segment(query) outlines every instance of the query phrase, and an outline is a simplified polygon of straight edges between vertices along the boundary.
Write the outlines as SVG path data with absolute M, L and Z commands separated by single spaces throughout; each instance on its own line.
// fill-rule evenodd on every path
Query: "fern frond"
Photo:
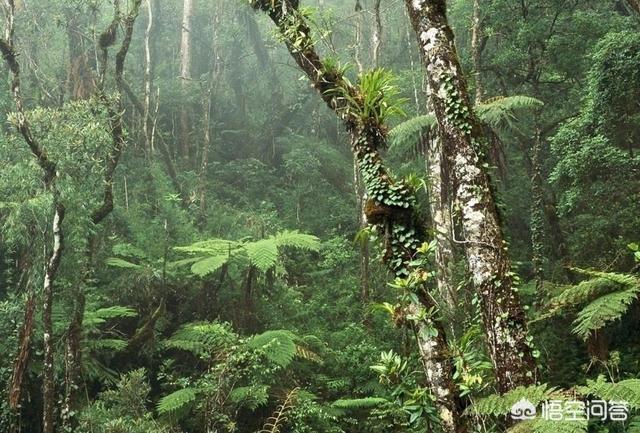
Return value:
M 366 398 L 350 399 L 340 399 L 333 402 L 331 406 L 338 409 L 348 410 L 363 409 L 369 409 L 378 407 L 387 403 L 389 403 L 389 401 L 383 398 L 375 397 L 364 397 Z
M 587 420 L 548 420 L 540 418 L 536 418 L 536 419 L 523 421 L 516 424 L 507 430 L 508 433 L 586 433 L 588 425 Z
M 281 433 L 281 429 L 286 421 L 287 419 L 286 413 L 294 406 L 299 389 L 294 387 L 286 396 L 282 404 L 277 407 L 272 416 L 268 418 L 262 428 L 258 433 Z
M 126 269 L 138 269 L 142 267 L 142 266 L 129 261 L 125 260 L 121 258 L 113 257 L 106 259 L 106 263 L 108 266 Z
M 228 256 L 224 255 L 216 256 L 209 257 L 196 261 L 191 267 L 191 271 L 196 275 L 202 277 L 214 272 L 223 266 L 228 260 Z
M 247 408 L 253 411 L 262 406 L 266 405 L 268 398 L 268 385 L 256 385 L 254 386 L 238 387 L 233 389 L 229 394 L 229 400 L 234 403 Z
M 239 242 L 222 239 L 210 239 L 208 240 L 200 241 L 187 246 L 178 247 L 174 247 L 174 250 L 191 254 L 223 255 L 226 254 L 228 255 L 242 247 Z
M 173 334 L 169 339 L 164 342 L 165 348 L 172 348 L 190 352 L 197 356 L 201 356 L 217 352 L 235 343 L 238 337 L 230 330 L 229 325 L 213 322 L 194 322 L 184 325 Z
M 545 384 L 535 385 L 527 387 L 520 386 L 513 390 L 501 395 L 494 394 L 479 400 L 466 410 L 481 415 L 489 415 L 496 416 L 505 415 L 509 413 L 513 405 L 522 399 L 526 399 L 535 406 L 541 402 L 557 396 L 557 388 L 550 388 Z
M 528 110 L 533 110 L 544 106 L 543 102 L 535 98 L 521 95 L 515 95 L 506 97 L 500 96 L 492 98 L 476 106 L 475 110 L 480 120 L 495 131 L 503 131 L 509 129 L 515 129 L 515 124 L 518 112 Z
M 434 115 L 429 114 L 414 117 L 399 124 L 390 130 L 388 135 L 388 139 L 391 149 L 398 151 L 403 151 L 408 148 L 413 148 L 419 141 L 421 135 L 430 130 L 436 125 L 436 120 Z
M 315 236 L 295 231 L 283 230 L 285 231 L 278 232 L 274 237 L 274 242 L 278 248 L 291 247 L 303 250 L 314 251 L 318 251 L 320 247 L 320 240 Z
M 281 367 L 285 367 L 290 364 L 297 352 L 297 346 L 295 342 L 296 336 L 289 331 L 283 330 L 270 330 L 260 334 L 256 335 L 249 339 L 247 343 L 248 347 L 255 349 L 262 350 L 268 359 Z
M 157 410 L 160 415 L 164 415 L 177 412 L 178 411 L 184 410 L 189 407 L 195 402 L 197 394 L 197 390 L 193 388 L 183 388 L 168 395 L 161 398 L 157 405 Z
M 640 379 L 627 379 L 616 383 L 606 382 L 602 376 L 595 380 L 587 380 L 586 386 L 578 387 L 578 391 L 584 395 L 594 395 L 603 400 L 622 401 L 628 402 L 630 407 L 634 409 L 640 409 Z
M 139 314 L 133 309 L 122 306 L 112 306 L 110 307 L 100 308 L 96 310 L 86 309 L 83 319 L 83 325 L 87 328 L 95 327 L 106 322 L 107 320 L 111 319 L 127 317 L 135 317 Z
M 252 264 L 258 269 L 263 272 L 265 272 L 276 265 L 278 257 L 278 249 L 274 239 L 272 238 L 268 238 L 249 243 L 246 246 L 247 253 Z
M 605 295 L 598 298 L 581 310 L 573 323 L 574 325 L 572 332 L 585 340 L 594 332 L 619 319 L 625 314 L 631 304 L 635 302 L 640 294 L 640 284 L 621 292 L 616 292 Z
M 323 364 L 323 361 L 321 357 L 311 350 L 305 347 L 300 345 L 296 345 L 296 356 L 303 359 L 314 362 L 318 364 Z

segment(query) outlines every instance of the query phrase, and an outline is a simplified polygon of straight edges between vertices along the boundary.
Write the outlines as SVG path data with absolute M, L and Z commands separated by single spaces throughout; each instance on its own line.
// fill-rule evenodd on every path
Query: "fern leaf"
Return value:
M 230 330 L 228 325 L 224 324 L 207 322 L 194 322 L 181 326 L 169 339 L 164 342 L 165 348 L 172 348 L 190 352 L 198 356 L 202 356 L 219 351 L 235 343 L 237 336 Z
M 543 102 L 535 98 L 519 95 L 505 97 L 501 96 L 490 99 L 476 106 L 475 111 L 482 122 L 487 125 L 495 131 L 503 131 L 507 129 L 515 129 L 515 124 L 518 112 L 537 109 L 544 105 Z
M 603 400 L 623 401 L 628 402 L 630 407 L 634 409 L 640 409 L 640 379 L 627 379 L 616 383 L 606 382 L 602 376 L 595 380 L 587 380 L 587 386 L 578 387 L 578 391 L 584 395 L 594 395 Z
M 271 330 L 255 336 L 248 340 L 247 344 L 250 348 L 262 350 L 267 358 L 278 365 L 285 367 L 290 364 L 297 352 L 297 346 L 295 342 L 296 336 L 289 331 L 283 330 Z
M 388 135 L 388 139 L 390 144 L 390 149 L 398 150 L 402 150 L 410 147 L 414 147 L 419 140 L 421 135 L 433 128 L 436 124 L 436 120 L 434 115 L 422 115 L 414 117 L 403 122 L 391 129 Z
M 278 248 L 291 247 L 303 250 L 318 251 L 320 246 L 319 238 L 315 236 L 294 231 L 285 230 L 275 234 L 274 239 L 275 243 Z
M 192 388 L 183 388 L 168 395 L 160 399 L 157 405 L 157 410 L 160 415 L 164 415 L 176 412 L 187 408 L 195 402 L 197 393 L 197 390 Z
M 299 389 L 294 387 L 286 396 L 283 402 L 266 421 L 259 433 L 280 433 L 283 426 L 287 419 L 286 413 L 294 406 Z
M 268 386 L 264 385 L 257 385 L 255 386 L 238 387 L 233 389 L 229 394 L 229 400 L 234 403 L 247 408 L 253 411 L 262 406 L 266 405 L 268 398 Z
M 389 403 L 387 399 L 376 397 L 364 397 L 366 398 L 350 399 L 340 399 L 335 401 L 330 405 L 335 408 L 347 410 L 354 409 L 369 409 L 378 407 L 387 403 Z
M 587 420 L 548 420 L 540 418 L 536 418 L 537 419 L 523 421 L 516 424 L 507 430 L 508 433 L 587 433 Z
M 142 267 L 142 266 L 117 257 L 111 257 L 106 260 L 106 264 L 109 266 L 127 269 L 138 269 Z
M 535 406 L 541 402 L 553 398 L 557 393 L 556 388 L 550 388 L 545 384 L 526 387 L 521 386 L 502 395 L 494 394 L 479 400 L 466 410 L 471 410 L 474 414 L 496 416 L 505 415 L 509 413 L 513 405 L 522 399 L 526 399 Z
M 224 265 L 228 261 L 228 256 L 212 256 L 200 260 L 194 263 L 191 267 L 191 271 L 196 275 L 202 277 L 214 272 Z
M 278 250 L 276 242 L 273 238 L 268 238 L 246 244 L 246 250 L 250 260 L 253 265 L 262 272 L 265 272 L 275 266 L 278 258 Z
M 618 320 L 625 314 L 631 304 L 637 300 L 640 293 L 640 285 L 621 292 L 616 292 L 605 295 L 598 298 L 592 302 L 579 312 L 574 324 L 573 332 L 580 337 L 586 340 L 590 336 L 592 332 L 601 329 L 611 322 Z

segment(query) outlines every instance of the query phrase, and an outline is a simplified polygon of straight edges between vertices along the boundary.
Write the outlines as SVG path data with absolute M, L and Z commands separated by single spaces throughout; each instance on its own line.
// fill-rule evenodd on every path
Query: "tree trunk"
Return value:
M 49 260 L 47 265 L 44 279 L 43 294 L 43 310 L 42 314 L 44 341 L 43 382 L 43 399 L 44 403 L 43 412 L 43 433 L 54 433 L 54 427 L 55 395 L 54 372 L 54 352 L 52 310 L 54 291 L 54 284 L 61 258 L 64 244 L 62 228 L 65 212 L 65 208 L 59 201 L 57 194 L 54 194 L 54 213 L 52 229 L 53 233 L 53 246 Z
M 436 277 L 437 286 L 441 297 L 446 303 L 449 315 L 457 310 L 457 292 L 453 282 L 452 267 L 454 263 L 454 250 L 452 242 L 452 238 L 454 231 L 451 212 L 449 207 L 448 188 L 446 178 L 443 171 L 442 150 L 439 138 L 429 139 L 425 137 L 425 150 L 426 170 L 428 177 L 428 187 L 429 205 L 436 247 L 435 263 L 437 268 Z
M 381 13 L 380 9 L 381 5 L 381 0 L 375 0 L 373 10 L 375 24 L 374 29 L 372 35 L 372 63 L 374 68 L 378 67 L 379 61 L 379 54 L 382 43 L 382 33 L 383 29 L 382 24 Z
M 536 287 L 537 298 L 543 300 L 544 263 L 545 259 L 544 232 L 545 228 L 544 223 L 544 194 L 541 163 L 541 152 L 542 140 L 540 128 L 536 127 L 535 135 L 532 152 L 532 166 L 531 183 L 532 197 L 530 222 L 531 230 L 532 262 Z
M 482 44 L 481 40 L 483 37 L 480 4 L 480 0 L 473 0 L 473 11 L 472 26 L 471 47 L 474 69 L 475 85 L 475 106 L 482 102 L 484 91 L 481 74 L 482 64 Z
M 489 351 L 493 364 L 498 388 L 502 393 L 520 385 L 532 384 L 535 379 L 535 364 L 528 338 L 525 315 L 513 285 L 511 267 L 490 180 L 479 155 L 486 147 L 482 130 L 474 114 L 458 59 L 451 30 L 446 19 L 446 2 L 442 0 L 405 0 L 413 27 L 417 35 L 428 76 L 427 91 L 438 122 L 438 132 L 442 142 L 444 156 L 453 181 L 452 197 L 460 213 L 468 266 L 475 288 L 480 296 L 482 313 Z
M 338 96 L 345 92 L 357 99 L 361 90 L 347 82 L 339 71 L 327 69 L 317 53 L 311 35 L 311 31 L 304 17 L 289 0 L 251 0 L 252 7 L 265 11 L 276 25 L 293 59 L 308 78 L 321 97 L 343 122 L 349 134 L 353 153 L 357 161 L 362 179 L 370 198 L 365 206 L 367 219 L 384 243 L 384 260 L 390 270 L 398 277 L 412 277 L 418 282 L 408 290 L 415 290 L 420 302 L 410 301 L 405 312 L 422 318 L 433 306 L 421 280 L 425 274 L 424 270 L 414 266 L 418 251 L 425 239 L 421 222 L 415 220 L 415 197 L 410 188 L 402 182 L 394 181 L 387 171 L 378 150 L 384 147 L 386 126 L 364 120 L 351 110 L 345 110 L 345 99 Z M 408 320 L 415 332 L 430 389 L 437 396 L 436 405 L 440 414 L 444 431 L 451 433 L 462 431 L 461 415 L 453 400 L 455 389 L 445 333 L 441 323 L 436 318 Z M 434 327 L 438 331 L 436 338 L 431 331 Z M 395 200 L 399 200 L 404 204 L 398 207 Z
M 640 15 L 640 0 L 626 0 L 630 8 L 638 14 Z
M 146 0 L 147 10 L 147 25 L 144 36 L 145 67 L 144 74 L 144 93 L 143 122 L 143 132 L 145 144 L 145 152 L 150 160 L 153 153 L 153 141 L 152 137 L 153 123 L 151 112 L 151 100 L 153 85 L 153 77 L 155 57 L 155 44 L 152 37 L 155 35 L 154 10 L 154 0 Z
M 24 318 L 20 332 L 18 353 L 13 363 L 12 374 L 9 385 L 9 408 L 13 414 L 10 428 L 10 432 L 14 433 L 19 431 L 19 424 L 21 403 L 23 384 L 26 374 L 31 352 L 31 339 L 33 335 L 36 304 L 36 299 L 35 294 L 31 288 L 29 292 L 25 305 Z
M 181 155 L 183 158 L 188 159 L 190 155 L 188 105 L 186 102 L 189 85 L 189 81 L 191 80 L 192 46 L 191 32 L 192 28 L 193 4 L 193 0 L 183 0 L 183 13 L 181 33 L 180 56 L 180 75 L 183 101 L 181 105 L 179 118 Z

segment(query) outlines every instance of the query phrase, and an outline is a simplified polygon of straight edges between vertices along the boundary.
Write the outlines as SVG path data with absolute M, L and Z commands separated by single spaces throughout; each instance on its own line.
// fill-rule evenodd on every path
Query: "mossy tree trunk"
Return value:
M 460 215 L 468 266 L 475 287 L 480 297 L 482 313 L 489 351 L 494 367 L 498 390 L 505 392 L 517 386 L 533 383 L 535 376 L 535 365 L 529 341 L 525 315 L 514 286 L 510 262 L 489 177 L 484 167 L 482 154 L 486 147 L 483 132 L 474 114 L 458 59 L 452 31 L 447 22 L 445 0 L 405 0 L 412 25 L 416 33 L 427 72 L 428 83 L 427 90 L 438 124 L 438 133 L 442 141 L 444 161 L 452 178 L 452 198 Z
M 358 116 L 353 110 L 346 109 L 346 99 L 340 96 L 347 92 L 355 101 L 362 97 L 359 88 L 347 82 L 338 70 L 326 67 L 316 52 L 310 30 L 303 15 L 297 9 L 297 3 L 289 0 L 249 0 L 252 7 L 266 12 L 277 26 L 292 57 L 325 102 L 343 122 L 349 135 L 353 153 L 368 196 L 366 213 L 368 222 L 384 242 L 384 261 L 394 275 L 415 281 L 405 311 L 406 315 L 422 318 L 409 321 L 416 335 L 421 357 L 430 388 L 436 397 L 436 403 L 444 431 L 450 433 L 462 431 L 461 415 L 454 401 L 455 390 L 449 353 L 443 324 L 431 315 L 422 313 L 433 309 L 432 297 L 426 292 L 425 279 L 427 273 L 425 269 L 415 267 L 414 262 L 425 239 L 421 223 L 416 218 L 415 211 L 416 205 L 414 193 L 410 187 L 403 182 L 394 180 L 389 174 L 378 150 L 385 146 L 386 126 Z

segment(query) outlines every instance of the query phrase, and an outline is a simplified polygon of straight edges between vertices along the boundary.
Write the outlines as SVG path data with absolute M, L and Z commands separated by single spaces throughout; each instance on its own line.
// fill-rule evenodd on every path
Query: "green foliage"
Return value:
M 597 380 L 587 380 L 586 386 L 577 387 L 578 392 L 587 396 L 592 395 L 604 400 L 611 401 L 621 401 L 628 402 L 631 409 L 640 409 L 640 379 L 628 379 L 613 383 L 605 381 L 604 377 L 600 376 Z
M 236 342 L 238 337 L 232 332 L 228 324 L 205 322 L 195 322 L 183 325 L 168 339 L 164 343 L 165 347 L 187 351 L 201 357 L 207 357 L 230 346 Z
M 586 340 L 592 333 L 605 327 L 623 316 L 640 295 L 640 280 L 635 276 L 626 274 L 612 273 L 574 269 L 574 271 L 589 277 L 575 286 L 570 286 L 549 301 L 549 311 L 543 314 L 541 318 L 546 318 L 556 315 L 571 307 L 581 307 L 574 322 L 573 333 Z
M 245 407 L 252 411 L 267 404 L 269 395 L 268 394 L 268 386 L 264 385 L 253 385 L 255 386 L 235 387 L 229 394 L 230 401 L 243 407 Z
M 277 233 L 267 238 L 254 241 L 242 241 L 238 242 L 215 239 L 200 242 L 187 246 L 174 248 L 175 250 L 196 256 L 191 258 L 174 262 L 173 266 L 191 264 L 191 271 L 196 275 L 203 277 L 214 272 L 231 260 L 237 260 L 241 261 L 245 258 L 261 272 L 265 272 L 275 267 L 278 263 L 280 252 L 287 248 L 298 249 L 304 251 L 318 251 L 320 244 L 318 237 L 307 234 L 286 230 Z
M 377 397 L 365 397 L 367 398 L 349 399 L 341 399 L 337 400 L 332 403 L 332 407 L 340 409 L 347 410 L 369 409 L 378 407 L 389 403 L 386 399 Z
M 284 330 L 272 330 L 254 336 L 249 339 L 247 343 L 248 347 L 261 350 L 269 360 L 285 368 L 289 364 L 290 364 L 297 352 L 297 347 L 295 342 L 296 337 L 292 332 Z
M 528 96 L 518 95 L 512 96 L 498 96 L 482 102 L 474 108 L 481 122 L 495 131 L 503 132 L 511 130 L 512 131 L 517 130 L 516 125 L 519 113 L 528 113 L 539 109 L 545 104 L 538 99 Z
M 471 407 L 467 409 L 467 413 L 473 413 L 481 415 L 490 415 L 494 416 L 507 415 L 510 411 L 513 405 L 523 399 L 528 401 L 535 406 L 544 401 L 555 398 L 559 400 L 561 396 L 556 388 L 550 387 L 545 383 L 540 385 L 534 385 L 527 387 L 520 386 L 513 390 L 501 395 L 494 394 L 476 401 Z
M 195 403 L 197 396 L 196 390 L 191 388 L 183 388 L 161 398 L 157 405 L 157 410 L 160 415 L 164 415 L 184 410 Z
M 406 102 L 395 83 L 396 79 L 391 72 L 382 68 L 378 68 L 361 73 L 358 77 L 357 94 L 352 94 L 353 85 L 345 78 L 346 86 L 330 90 L 333 95 L 346 103 L 343 109 L 348 116 L 354 115 L 363 125 L 370 121 L 377 125 L 384 125 L 388 119 L 397 116 L 404 116 L 403 106 Z
M 423 115 L 419 116 L 413 117 L 397 125 L 389 131 L 388 137 L 390 144 L 390 149 L 395 150 L 402 149 L 415 146 L 415 143 L 419 141 L 420 137 L 426 132 L 432 129 L 436 124 L 435 116 L 431 115 Z

